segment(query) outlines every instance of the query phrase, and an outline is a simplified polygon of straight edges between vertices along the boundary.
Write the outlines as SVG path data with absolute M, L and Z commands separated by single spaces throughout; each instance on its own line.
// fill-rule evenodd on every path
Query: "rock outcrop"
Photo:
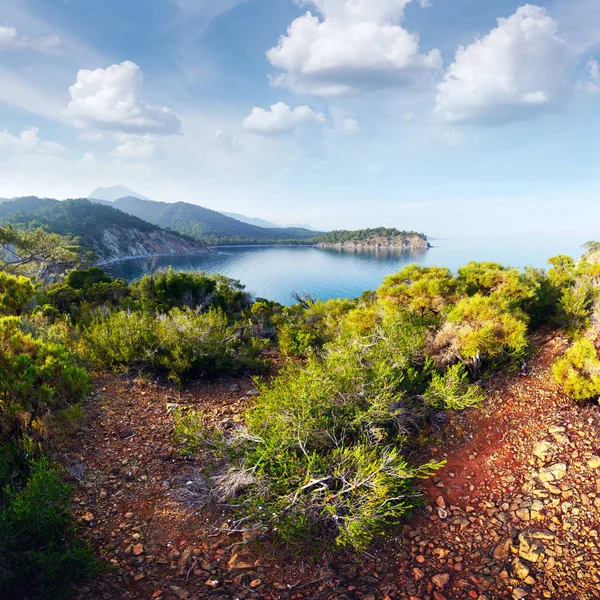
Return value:
M 367 250 L 377 250 L 381 249 L 390 250 L 403 250 L 410 251 L 414 250 L 421 251 L 428 250 L 431 246 L 426 238 L 415 235 L 408 237 L 387 237 L 375 236 L 361 240 L 351 240 L 338 243 L 320 242 L 316 244 L 316 247 L 323 249 Z
M 141 258 L 153 256 L 166 256 L 203 254 L 210 251 L 203 244 L 183 237 L 177 234 L 165 230 L 143 231 L 136 229 L 116 227 L 111 227 L 102 231 L 96 244 L 95 240 L 91 248 L 98 257 L 97 265 L 102 265 L 132 258 Z

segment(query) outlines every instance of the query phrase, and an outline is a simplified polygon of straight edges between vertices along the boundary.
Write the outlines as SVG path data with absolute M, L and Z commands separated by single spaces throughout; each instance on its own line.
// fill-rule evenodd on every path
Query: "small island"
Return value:
M 324 249 L 330 248 L 358 250 L 367 249 L 389 249 L 410 251 L 415 250 L 426 250 L 431 247 L 425 234 L 412 231 L 401 231 L 397 229 L 380 227 L 380 228 L 358 230 L 354 231 L 340 230 L 322 234 L 313 240 L 315 246 Z

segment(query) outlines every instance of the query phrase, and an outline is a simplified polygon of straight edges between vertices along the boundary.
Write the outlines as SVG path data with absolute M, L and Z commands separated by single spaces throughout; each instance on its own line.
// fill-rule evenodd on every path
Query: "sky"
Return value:
M 217 210 L 235 212 L 280 223 L 308 222 L 319 229 L 385 226 L 419 230 L 433 236 L 490 234 L 600 237 L 600 0 L 551 0 L 539 5 L 507 0 L 2 0 L 0 7 L 0 196 L 86 197 L 96 187 L 122 184 L 154 200 L 191 202 Z

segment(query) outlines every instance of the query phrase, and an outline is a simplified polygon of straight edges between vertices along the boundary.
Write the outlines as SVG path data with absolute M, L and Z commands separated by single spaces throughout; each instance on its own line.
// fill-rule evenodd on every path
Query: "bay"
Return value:
M 447 267 L 453 271 L 470 261 L 492 261 L 519 268 L 530 266 L 546 268 L 548 258 L 557 254 L 566 254 L 577 258 L 582 252 L 581 247 L 587 240 L 574 237 L 544 236 L 508 236 L 492 238 L 455 238 L 430 240 L 433 247 L 425 252 L 369 251 L 358 252 L 290 246 L 236 246 L 215 248 L 210 254 L 194 256 L 159 257 L 153 267 L 158 268 L 172 267 L 177 270 L 197 270 L 220 274 L 240 280 L 253 295 L 288 304 L 293 303 L 291 292 L 306 293 L 323 300 L 334 298 L 354 298 L 366 291 L 376 289 L 387 275 L 394 273 L 407 264 L 416 263 L 426 266 L 435 265 Z M 111 275 L 133 280 L 142 276 L 150 267 L 147 259 L 134 259 L 111 264 L 106 269 Z

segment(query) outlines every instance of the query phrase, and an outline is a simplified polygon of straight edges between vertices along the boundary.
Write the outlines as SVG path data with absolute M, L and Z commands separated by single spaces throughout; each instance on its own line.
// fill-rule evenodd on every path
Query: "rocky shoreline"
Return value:
M 404 250 L 408 251 L 415 250 L 428 250 L 431 246 L 427 239 L 416 236 L 408 238 L 402 238 L 396 237 L 392 238 L 378 237 L 362 240 L 352 240 L 343 242 L 335 243 L 322 242 L 315 244 L 315 247 L 322 249 L 340 249 L 363 250 L 376 250 L 380 249 L 393 250 Z

